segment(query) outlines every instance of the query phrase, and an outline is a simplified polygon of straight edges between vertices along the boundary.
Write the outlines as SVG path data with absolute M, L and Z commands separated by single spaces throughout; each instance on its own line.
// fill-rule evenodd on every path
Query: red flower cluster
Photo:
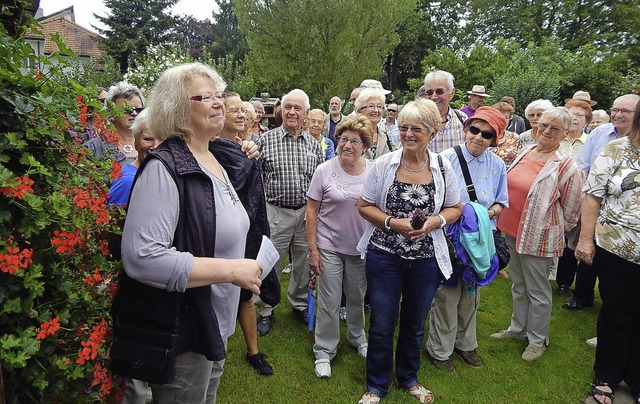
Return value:
M 41 323 L 40 330 L 36 337 L 39 340 L 43 340 L 49 335 L 53 335 L 59 330 L 60 326 L 59 320 L 61 319 L 57 316 L 48 322 Z
M 80 109 L 80 111 L 79 118 L 81 123 L 81 127 L 84 129 L 88 120 L 88 114 L 87 107 L 84 101 L 84 97 L 80 95 L 78 96 L 77 97 L 77 102 Z
M 17 246 L 6 246 L 7 254 L 0 254 L 0 272 L 8 273 L 11 275 L 15 273 L 18 269 L 23 268 L 27 268 L 32 262 L 33 249 L 24 249 L 21 251 Z
M 104 189 L 98 188 L 90 184 L 84 189 L 74 187 L 73 189 L 74 195 L 72 199 L 75 204 L 78 208 L 87 208 L 97 214 L 96 224 L 101 225 L 109 224 L 109 211 L 106 209 L 108 192 Z
M 16 187 L 4 187 L 0 188 L 0 193 L 6 196 L 13 196 L 21 200 L 27 193 L 33 193 L 34 191 L 31 187 L 35 182 L 27 176 L 23 176 L 21 177 L 16 177 L 19 183 Z
M 78 160 L 81 156 L 86 158 L 87 154 L 87 150 L 84 148 L 77 148 L 79 149 L 75 149 L 72 151 L 67 150 L 67 154 L 66 154 L 68 161 L 72 163 L 73 164 L 77 164 Z
M 100 390 L 99 397 L 102 398 L 106 397 L 110 394 L 112 386 L 112 378 L 109 373 L 107 369 L 102 367 L 101 364 L 97 363 L 93 373 L 93 377 L 92 386 L 100 385 Z
M 88 285 L 92 286 L 97 284 L 103 280 L 103 278 L 98 268 L 95 268 L 93 273 L 92 275 L 88 275 L 83 282 L 87 285 Z
M 84 348 L 78 353 L 78 358 L 75 363 L 79 365 L 84 365 L 87 361 L 95 359 L 97 356 L 100 345 L 103 341 L 106 335 L 107 331 L 106 324 L 106 320 L 103 318 L 99 324 L 92 327 L 93 331 L 91 332 L 88 341 L 82 341 L 81 344 Z
M 111 178 L 116 179 L 120 178 L 122 175 L 122 166 L 119 162 L 114 160 L 112 163 L 111 172 L 110 171 Z
M 54 234 L 54 238 L 51 239 L 52 246 L 56 247 L 56 252 L 60 254 L 64 254 L 71 255 L 74 253 L 74 247 L 83 245 L 83 241 L 80 235 L 80 229 L 76 229 L 75 231 L 71 232 L 66 232 L 55 229 Z

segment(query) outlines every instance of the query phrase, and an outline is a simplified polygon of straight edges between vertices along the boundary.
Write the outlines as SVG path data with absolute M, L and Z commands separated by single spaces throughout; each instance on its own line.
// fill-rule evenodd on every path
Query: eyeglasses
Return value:
M 388 112 L 393 112 L 394 113 L 398 111 L 395 109 L 387 109 Z
M 491 140 L 492 139 L 496 136 L 494 132 L 488 131 L 483 131 L 476 127 L 472 125 L 470 125 L 468 129 L 469 132 L 475 136 L 479 134 L 481 134 L 482 138 L 487 140 Z
M 582 118 L 586 116 L 585 113 L 581 112 L 571 112 L 574 117 Z
M 532 118 L 536 117 L 540 118 L 542 115 L 541 111 L 540 113 L 531 113 L 527 115 L 529 117 L 527 118 Z
M 354 145 L 362 145 L 364 142 L 358 139 L 354 138 L 349 138 L 345 136 L 342 136 L 338 138 L 338 141 L 341 143 L 345 143 L 349 142 Z
M 190 97 L 190 100 L 195 101 L 206 103 L 211 103 L 216 101 L 221 102 L 225 101 L 226 95 L 226 94 L 222 92 L 220 92 L 215 94 L 195 95 Z
M 383 105 L 379 105 L 369 104 L 370 105 L 366 105 L 364 108 L 371 110 L 377 110 L 375 109 L 383 110 L 384 108 L 384 106 Z
M 441 88 L 439 88 L 435 90 L 427 90 L 423 93 L 428 96 L 432 96 L 434 93 L 438 95 L 442 95 L 445 93 L 445 89 Z
M 634 111 L 627 109 L 611 108 L 610 112 L 611 112 L 612 115 L 616 113 L 625 114 L 632 114 Z
M 548 123 L 544 122 L 538 122 L 538 131 L 541 132 L 545 132 L 548 128 L 552 134 L 556 134 L 560 133 L 563 129 L 556 127 L 550 126 Z
M 399 132 L 405 133 L 406 132 L 410 130 L 411 130 L 412 133 L 416 134 L 420 134 L 427 131 L 427 129 L 423 127 L 417 126 L 416 126 L 403 125 L 399 126 Z
M 321 125 L 326 121 L 322 120 L 311 119 L 310 121 L 309 119 L 309 124 L 314 125 Z
M 234 115 L 247 114 L 248 110 L 244 109 L 232 108 L 227 110 L 227 113 L 234 114 Z
M 131 107 L 126 107 L 123 112 L 128 115 L 133 115 L 134 111 L 136 115 L 139 115 L 144 109 L 144 107 L 133 108 Z

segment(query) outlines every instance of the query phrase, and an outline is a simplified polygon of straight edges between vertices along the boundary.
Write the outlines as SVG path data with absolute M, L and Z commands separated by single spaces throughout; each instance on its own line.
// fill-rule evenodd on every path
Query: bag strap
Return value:
M 467 163 L 462 153 L 461 145 L 455 145 L 454 149 L 458 158 L 459 162 L 465 181 L 466 185 L 466 189 L 469 195 L 471 201 L 478 202 L 477 195 L 475 191 L 475 187 L 471 178 Z
M 437 155 L 439 166 L 440 172 L 443 180 L 444 186 L 443 202 L 442 202 L 441 206 L 440 211 L 442 211 L 444 204 L 444 200 L 446 197 L 446 188 L 445 169 L 443 163 L 442 158 L 440 154 Z M 434 180 L 434 184 L 435 186 L 435 182 Z

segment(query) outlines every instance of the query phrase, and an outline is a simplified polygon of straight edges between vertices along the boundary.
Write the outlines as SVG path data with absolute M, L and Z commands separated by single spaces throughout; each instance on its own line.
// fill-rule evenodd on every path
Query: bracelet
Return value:
M 440 214 L 436 215 L 440 218 L 441 223 L 439 227 L 442 228 L 444 228 L 447 223 L 447 222 L 444 216 Z
M 385 229 L 390 230 L 391 230 L 390 221 L 393 217 L 391 216 L 387 216 L 384 221 L 384 225 Z

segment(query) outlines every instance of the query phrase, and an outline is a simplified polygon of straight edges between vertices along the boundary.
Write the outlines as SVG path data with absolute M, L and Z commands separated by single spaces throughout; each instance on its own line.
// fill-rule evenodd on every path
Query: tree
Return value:
M 177 45 L 181 48 L 188 51 L 190 56 L 197 61 L 202 59 L 205 48 L 214 41 L 213 26 L 212 22 L 207 19 L 199 20 L 191 16 L 184 15 L 178 17 L 178 22 L 175 31 L 172 36 L 171 42 Z
M 238 20 L 230 0 L 215 0 L 219 7 L 219 12 L 214 11 L 212 33 L 213 39 L 208 49 L 210 56 L 214 58 L 222 58 L 231 57 L 234 61 L 239 62 L 243 61 L 248 50 L 246 39 L 239 27 Z
M 177 3 L 177 0 L 105 0 L 105 4 L 112 12 L 106 16 L 93 15 L 102 23 L 109 27 L 105 29 L 94 27 L 101 34 L 106 37 L 100 42 L 103 50 L 116 60 L 123 74 L 127 71 L 132 58 L 145 55 L 148 47 L 152 45 L 161 45 L 168 42 L 177 24 L 176 18 L 166 13 L 167 9 Z
M 395 32 L 396 25 L 415 8 L 415 0 L 383 0 L 373 4 L 363 0 L 275 0 L 260 2 L 249 0 L 233 0 L 240 28 L 246 36 L 250 52 L 247 56 L 248 67 L 251 74 L 270 84 L 269 92 L 281 94 L 294 88 L 301 88 L 309 94 L 315 105 L 321 106 L 333 95 L 345 96 L 365 78 L 380 78 L 382 74 L 382 61 L 398 42 L 398 36 Z

